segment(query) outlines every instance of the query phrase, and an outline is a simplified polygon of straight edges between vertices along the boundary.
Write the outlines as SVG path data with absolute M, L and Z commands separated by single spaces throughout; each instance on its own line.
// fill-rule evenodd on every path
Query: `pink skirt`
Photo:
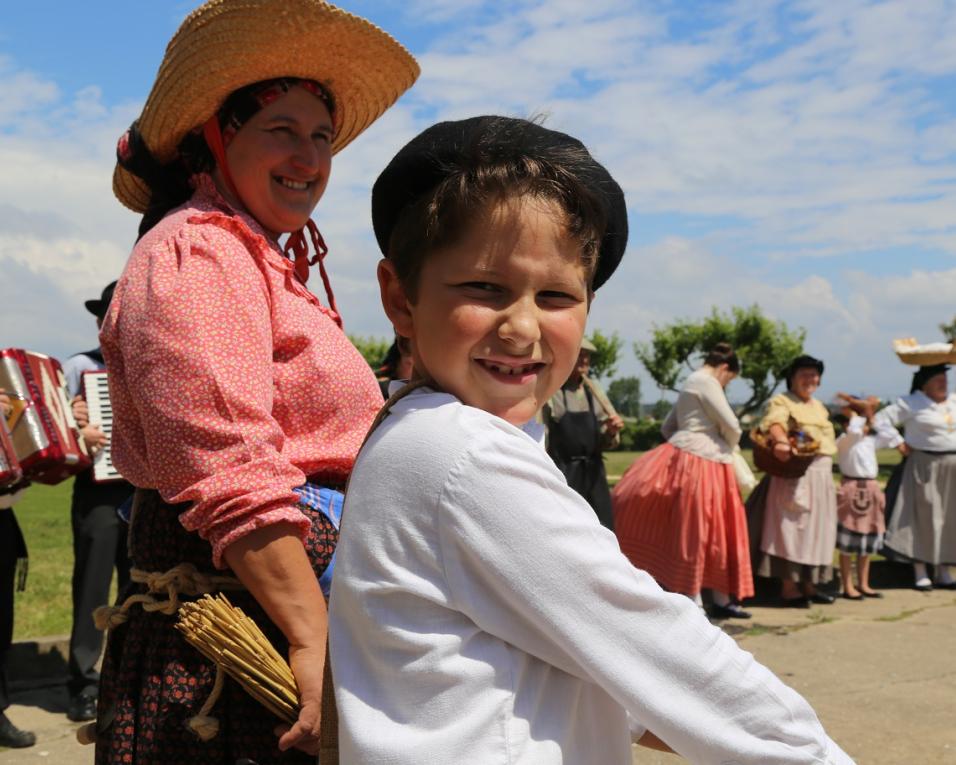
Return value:
M 693 596 L 705 588 L 715 589 L 739 599 L 750 597 L 754 594 L 745 511 L 731 465 L 704 459 L 665 443 L 645 454 L 632 464 L 612 492 L 615 530 L 622 550 L 634 565 L 648 572 L 666 589 Z

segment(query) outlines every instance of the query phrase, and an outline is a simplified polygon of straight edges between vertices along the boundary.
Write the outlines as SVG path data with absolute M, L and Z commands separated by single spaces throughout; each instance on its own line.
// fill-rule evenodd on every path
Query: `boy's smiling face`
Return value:
M 527 422 L 567 379 L 577 359 L 589 307 L 587 272 L 581 261 L 581 244 L 567 233 L 564 212 L 551 202 L 527 198 L 500 203 L 477 219 L 454 245 L 429 254 L 418 278 L 415 302 L 409 300 L 388 260 L 381 263 L 379 273 L 384 307 L 399 333 L 413 339 L 416 369 L 466 404 L 480 408 L 517 425 Z

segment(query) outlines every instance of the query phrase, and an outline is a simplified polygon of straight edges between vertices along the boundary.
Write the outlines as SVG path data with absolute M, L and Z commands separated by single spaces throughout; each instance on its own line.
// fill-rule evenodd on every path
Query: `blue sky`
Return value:
M 652 325 L 736 305 L 760 304 L 768 314 L 808 330 L 807 350 L 829 362 L 822 392 L 850 389 L 888 396 L 907 389 L 908 372 L 889 350 L 894 336 L 939 340 L 936 326 L 956 313 L 956 2 L 912 2 L 731 0 L 719 2 L 572 0 L 485 2 L 478 0 L 355 0 L 341 5 L 385 27 L 418 56 L 424 73 L 415 87 L 362 137 L 335 159 L 332 182 L 315 215 L 331 248 L 329 265 L 349 332 L 386 335 L 374 283 L 375 247 L 368 220 L 368 191 L 377 173 L 403 143 L 432 121 L 491 112 L 547 116 L 547 124 L 580 136 L 617 177 L 627 193 L 633 235 L 625 263 L 595 301 L 591 324 L 627 340 L 621 374 L 642 374 L 629 345 L 648 339 Z M 64 356 L 94 344 L 94 326 L 81 304 L 121 271 L 138 221 L 113 199 L 110 186 L 115 140 L 141 108 L 167 41 L 193 2 L 55 2 L 35 0 L 5 6 L 0 33 L 0 342 Z M 645 377 L 645 399 L 655 396 Z

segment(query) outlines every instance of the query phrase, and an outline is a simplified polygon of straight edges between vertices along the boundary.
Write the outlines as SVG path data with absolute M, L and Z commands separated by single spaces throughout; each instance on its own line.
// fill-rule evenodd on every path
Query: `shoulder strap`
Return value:
M 320 743 L 319 762 L 323 765 L 339 765 L 338 734 L 338 720 L 329 648 L 327 640 L 326 655 L 323 678 L 322 701 L 322 712 L 319 739 Z M 419 379 L 410 382 L 390 396 L 372 423 L 363 441 L 363 448 L 374 431 L 385 421 L 393 406 L 414 391 L 427 385 L 435 386 L 429 380 Z M 349 491 L 347 483 L 345 493 Z

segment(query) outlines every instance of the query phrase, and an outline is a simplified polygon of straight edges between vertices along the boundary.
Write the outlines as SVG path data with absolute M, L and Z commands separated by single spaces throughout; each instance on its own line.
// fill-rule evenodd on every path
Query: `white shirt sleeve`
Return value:
M 671 408 L 661 426 L 661 433 L 666 440 L 668 440 L 677 432 L 678 428 L 677 406 L 675 401 L 675 405 Z
M 902 439 L 897 428 L 903 424 L 908 417 L 909 412 L 908 408 L 904 406 L 903 401 L 898 401 L 882 409 L 875 414 L 873 420 L 873 427 L 877 434 L 883 439 L 888 441 L 892 440 L 894 433 L 901 443 Z
M 79 354 L 69 358 L 64 362 L 63 367 L 64 375 L 66 379 L 68 391 L 71 398 L 82 392 L 82 376 L 85 371 L 100 369 L 99 365 L 94 361 L 84 354 Z
M 846 764 L 853 762 L 829 739 L 808 703 L 719 629 L 711 625 L 689 598 L 664 592 L 648 574 L 633 567 L 620 552 L 615 536 L 595 522 L 592 509 L 566 484 L 545 455 L 523 438 L 476 439 L 449 471 L 438 501 L 439 551 L 453 606 L 485 631 L 571 675 L 600 686 L 634 718 L 632 729 L 644 726 L 692 762 L 730 762 L 746 765 Z

